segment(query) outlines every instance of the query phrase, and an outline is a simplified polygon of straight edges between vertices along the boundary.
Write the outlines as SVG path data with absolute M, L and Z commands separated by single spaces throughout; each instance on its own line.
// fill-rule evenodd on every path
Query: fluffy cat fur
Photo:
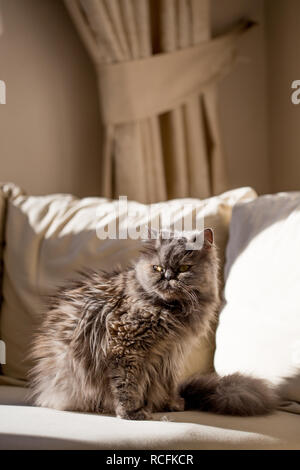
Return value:
M 152 240 L 147 241 L 141 255 L 135 264 L 124 270 L 117 270 L 111 273 L 101 271 L 85 273 L 81 279 L 60 290 L 55 296 L 35 340 L 32 354 L 35 364 L 31 372 L 31 381 L 35 403 L 40 406 L 66 410 L 91 411 L 111 413 L 126 419 L 149 419 L 152 412 L 191 409 L 200 409 L 220 413 L 242 415 L 251 415 L 267 413 L 273 409 L 276 403 L 276 397 L 272 390 L 260 380 L 236 374 L 222 378 L 214 374 L 207 376 L 197 375 L 180 385 L 179 380 L 186 354 L 194 342 L 207 333 L 216 316 L 219 306 L 218 279 L 218 262 L 211 229 L 205 229 L 204 234 L 204 243 L 201 250 L 186 250 L 187 237 Z M 189 267 L 181 273 L 182 266 Z

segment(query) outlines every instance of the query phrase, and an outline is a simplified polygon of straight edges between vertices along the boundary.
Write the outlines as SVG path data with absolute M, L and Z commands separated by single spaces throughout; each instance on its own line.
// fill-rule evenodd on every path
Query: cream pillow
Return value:
M 289 377 L 300 372 L 300 192 L 296 193 L 285 193 L 269 196 L 262 196 L 251 202 L 236 205 L 233 210 L 227 254 L 225 273 L 226 286 L 225 291 L 226 304 L 221 314 L 216 339 L 215 369 L 220 374 L 229 374 L 237 371 L 268 379 L 277 385 L 283 377 Z M 300 402 L 300 389 L 298 384 L 298 398 Z
M 3 366 L 2 383 L 15 379 L 25 380 L 30 365 L 27 356 L 34 330 L 39 323 L 44 310 L 44 298 L 67 279 L 72 278 L 79 269 L 85 267 L 111 269 L 117 263 L 124 266 L 138 254 L 141 242 L 137 240 L 99 240 L 95 232 L 107 225 L 107 217 L 100 210 L 105 207 L 111 219 L 115 218 L 113 211 L 117 202 L 99 198 L 87 198 L 79 200 L 69 195 L 52 195 L 48 196 L 19 196 L 9 200 L 6 227 L 6 239 L 7 243 L 4 255 L 5 266 L 3 287 L 4 299 L 1 316 L 1 334 L 7 348 L 7 364 Z M 192 202 L 195 209 L 193 213 L 194 217 L 205 217 L 205 224 L 214 228 L 216 233 L 216 242 L 220 248 L 221 255 L 223 259 L 232 207 L 239 200 L 256 197 L 255 192 L 249 188 L 241 188 L 207 200 L 176 200 L 153 205 L 155 213 L 164 213 L 167 207 L 172 209 L 175 218 L 180 216 L 183 206 Z M 193 368 L 205 370 L 212 366 L 212 346 L 203 341 L 197 350 L 193 353 L 186 372 L 193 372 Z M 130 226 L 140 226 L 147 213 L 147 206 L 130 201 L 128 206 L 138 214 L 129 220 Z

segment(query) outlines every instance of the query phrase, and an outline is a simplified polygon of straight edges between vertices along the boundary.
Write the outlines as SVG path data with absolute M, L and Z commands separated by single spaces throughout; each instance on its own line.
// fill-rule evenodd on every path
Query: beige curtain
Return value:
M 103 162 L 101 187 L 103 196 L 110 197 L 126 195 L 131 199 L 147 203 L 179 197 L 206 197 L 223 191 L 226 187 L 226 174 L 218 121 L 216 83 L 230 68 L 235 56 L 237 37 L 246 25 L 240 26 L 221 38 L 210 40 L 210 0 L 65 0 L 67 6 L 96 66 L 99 83 L 99 91 L 103 125 Z

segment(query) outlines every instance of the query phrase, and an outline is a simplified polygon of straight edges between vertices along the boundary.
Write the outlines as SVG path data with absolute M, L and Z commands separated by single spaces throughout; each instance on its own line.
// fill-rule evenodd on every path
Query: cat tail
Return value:
M 221 377 L 214 373 L 207 375 L 197 374 L 189 378 L 180 385 L 179 392 L 185 401 L 185 410 L 194 409 L 227 415 L 246 416 L 264 415 L 273 411 L 279 405 L 279 398 L 275 390 L 265 381 L 255 378 L 237 373 Z

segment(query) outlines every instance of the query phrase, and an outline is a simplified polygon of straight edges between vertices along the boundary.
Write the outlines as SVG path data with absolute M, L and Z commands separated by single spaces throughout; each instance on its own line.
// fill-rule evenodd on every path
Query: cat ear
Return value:
M 192 232 L 188 237 L 188 242 L 187 249 L 194 250 L 198 250 L 204 247 L 208 249 L 210 249 L 214 242 L 214 237 L 212 229 L 208 228 L 201 232 Z
M 149 250 L 150 251 L 156 251 L 159 246 L 161 241 L 160 237 L 160 233 L 159 230 L 150 227 L 149 225 L 148 227 L 146 227 L 144 232 L 145 236 L 142 239 L 143 244 L 145 249 Z
M 160 234 L 159 230 L 156 229 L 151 227 L 150 225 L 148 228 L 148 239 L 151 240 L 159 240 L 160 236 Z
M 165 242 L 169 243 L 168 242 L 175 237 L 175 232 L 174 232 L 171 230 L 166 228 L 162 228 L 160 232 L 160 241 L 161 243 Z
M 159 230 L 151 228 L 149 234 L 149 238 L 151 237 L 152 242 L 154 242 L 154 245 L 157 250 L 163 243 L 167 243 L 171 240 L 170 239 L 174 238 L 174 232 L 168 229 L 164 228 Z
M 213 230 L 210 228 L 206 228 L 204 231 L 204 244 L 209 248 L 213 245 L 214 241 L 214 237 Z

